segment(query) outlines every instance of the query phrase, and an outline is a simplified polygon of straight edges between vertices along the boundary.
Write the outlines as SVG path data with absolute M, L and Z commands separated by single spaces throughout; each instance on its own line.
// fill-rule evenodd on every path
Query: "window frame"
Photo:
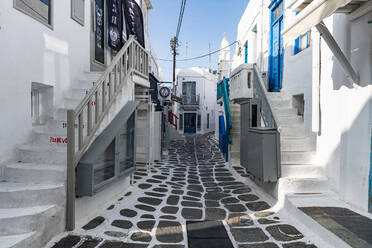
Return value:
M 84 27 L 85 23 L 85 0 L 81 0 L 83 1 L 83 20 L 82 20 L 75 15 L 74 14 L 74 9 L 75 7 L 74 2 L 78 1 L 76 0 L 71 0 L 71 19 L 72 19 L 82 26 Z
M 13 8 L 28 16 L 42 24 L 53 30 L 54 26 L 54 0 L 49 0 L 48 12 L 48 20 L 47 22 L 37 14 L 38 12 L 30 10 L 26 3 L 25 3 L 21 0 L 13 0 Z

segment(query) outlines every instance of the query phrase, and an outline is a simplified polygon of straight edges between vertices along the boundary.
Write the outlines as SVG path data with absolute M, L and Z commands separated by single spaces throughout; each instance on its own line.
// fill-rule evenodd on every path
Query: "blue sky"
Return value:
M 225 31 L 229 43 L 235 42 L 237 35 L 237 26 L 249 0 L 187 0 L 181 31 L 179 36 L 180 46 L 178 59 L 182 59 L 186 58 L 186 43 L 188 43 L 188 58 L 205 54 L 209 52 L 209 43 L 212 51 L 218 50 Z M 153 9 L 149 12 L 149 30 L 151 43 L 156 53 L 158 58 L 168 59 L 172 59 L 169 42 L 171 38 L 175 36 L 178 22 L 178 16 L 182 0 L 152 0 Z M 209 58 L 207 57 L 202 59 L 185 62 L 179 62 L 177 67 L 200 66 L 209 67 Z M 172 62 L 166 62 L 158 61 L 159 66 L 163 69 L 164 77 L 165 81 L 172 81 Z M 211 56 L 211 65 L 212 69 L 217 69 L 218 54 Z M 232 53 L 235 49 L 232 46 Z

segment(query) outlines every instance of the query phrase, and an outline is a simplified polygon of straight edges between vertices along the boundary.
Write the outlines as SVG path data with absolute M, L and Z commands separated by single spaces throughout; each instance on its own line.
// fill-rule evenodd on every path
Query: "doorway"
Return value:
M 279 1 L 273 1 L 269 7 L 271 11 L 271 29 L 269 65 L 269 91 L 276 92 L 280 91 L 282 88 L 282 82 L 283 60 L 283 41 L 282 37 L 281 32 L 283 28 L 283 1 L 281 0 Z
M 101 71 L 105 69 L 107 64 L 106 59 L 107 61 L 106 50 L 106 14 L 105 16 L 106 5 L 104 0 L 91 0 L 92 7 L 91 9 L 92 13 L 93 23 L 91 31 L 91 71 Z
M 196 113 L 185 113 L 184 116 L 184 133 L 196 133 Z

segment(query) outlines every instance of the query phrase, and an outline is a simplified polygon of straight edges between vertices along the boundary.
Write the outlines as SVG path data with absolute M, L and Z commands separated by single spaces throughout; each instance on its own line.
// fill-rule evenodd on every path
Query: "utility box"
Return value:
M 253 98 L 253 75 L 254 69 L 253 64 L 242 64 L 230 73 L 230 94 L 229 96 L 230 100 L 236 100 L 246 98 L 250 99 Z
M 249 128 L 242 136 L 242 144 L 244 148 L 240 153 L 245 155 L 241 161 L 241 163 L 247 170 L 251 174 L 260 181 L 267 182 L 276 182 L 280 175 L 280 148 L 279 150 L 280 142 L 280 138 L 275 128 L 256 127 L 254 128 Z
M 261 127 L 260 105 L 258 99 L 251 99 L 241 102 L 241 142 L 240 147 L 241 161 L 241 165 L 245 167 L 250 174 L 260 181 L 267 182 L 276 182 L 281 175 L 280 160 L 280 136 L 276 128 Z

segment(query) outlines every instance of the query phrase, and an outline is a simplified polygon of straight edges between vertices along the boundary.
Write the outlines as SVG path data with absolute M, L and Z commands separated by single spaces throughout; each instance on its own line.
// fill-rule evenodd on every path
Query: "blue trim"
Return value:
M 283 57 L 283 46 L 281 32 L 279 32 L 280 39 L 279 44 L 280 42 L 280 50 L 279 54 L 280 58 L 279 69 L 279 80 L 278 85 L 273 86 L 272 88 L 273 77 L 272 73 L 273 69 L 272 60 L 273 62 L 273 27 L 277 22 L 281 22 L 281 24 L 279 28 L 281 30 L 284 18 L 284 7 L 283 8 L 283 12 L 278 16 L 276 20 L 273 20 L 273 12 L 282 2 L 284 6 L 284 1 L 285 0 L 276 0 L 272 1 L 268 8 L 269 8 L 271 12 L 270 15 L 270 45 L 269 60 L 268 67 L 269 87 L 269 91 L 275 92 L 279 92 L 282 87 L 282 79 Z
M 248 41 L 246 41 L 244 45 L 245 49 L 245 63 L 248 63 Z

